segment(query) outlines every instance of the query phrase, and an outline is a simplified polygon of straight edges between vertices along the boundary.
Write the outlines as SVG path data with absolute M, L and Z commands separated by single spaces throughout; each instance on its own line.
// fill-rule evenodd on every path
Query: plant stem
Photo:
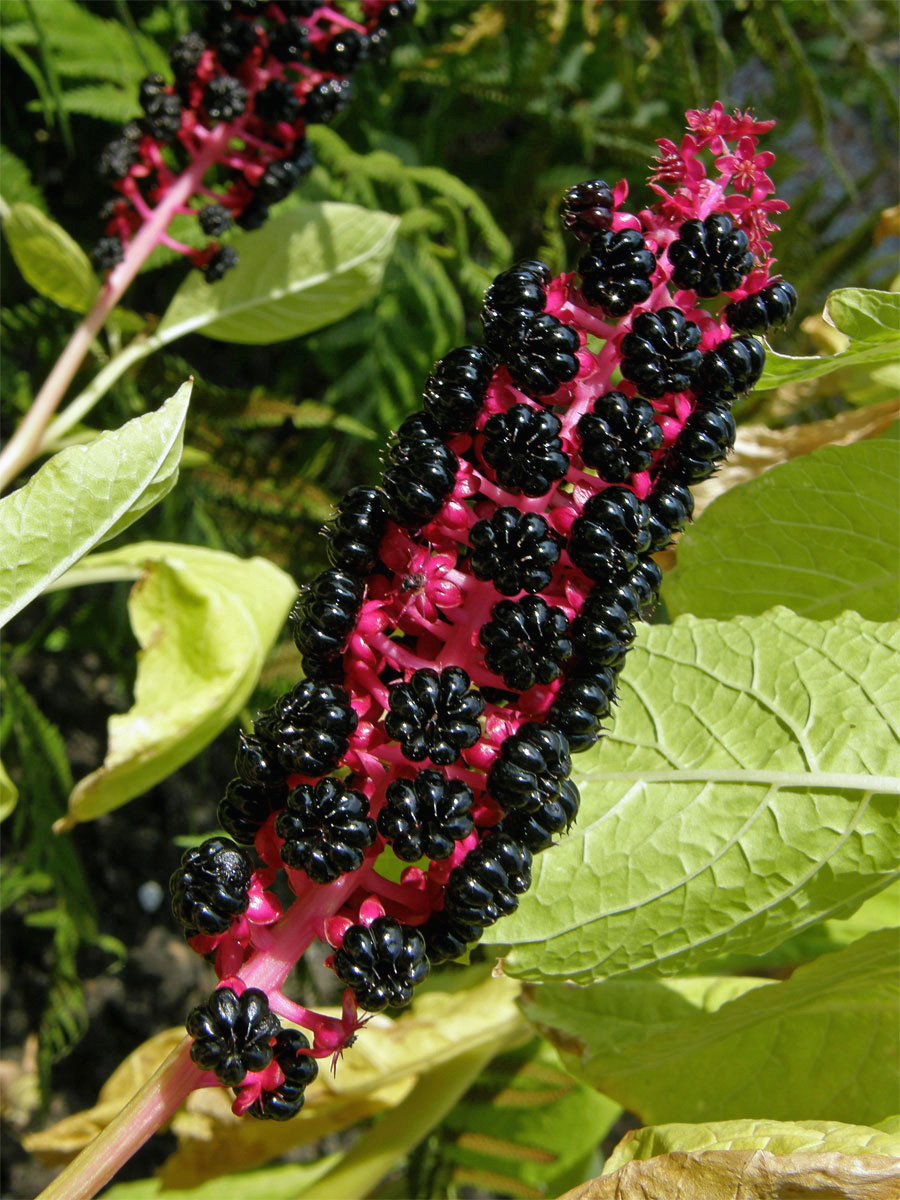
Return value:
M 25 417 L 0 456 L 0 492 L 6 487 L 32 459 L 37 451 L 45 429 L 103 324 L 159 241 L 174 215 L 196 191 L 209 168 L 228 144 L 230 126 L 220 125 L 209 136 L 198 155 L 176 180 L 127 248 L 124 258 L 109 275 L 94 304 L 76 328 L 69 342 L 44 383 Z
M 165 1121 L 171 1118 L 192 1090 L 201 1085 L 204 1075 L 189 1058 L 190 1039 L 186 1036 L 116 1117 L 97 1136 L 53 1181 L 39 1196 L 37 1200 L 90 1200 L 116 1173 Z

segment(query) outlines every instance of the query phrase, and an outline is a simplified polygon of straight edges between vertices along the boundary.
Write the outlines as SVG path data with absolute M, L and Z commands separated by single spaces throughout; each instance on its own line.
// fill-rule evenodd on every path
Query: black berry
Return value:
M 552 533 L 545 518 L 535 513 L 522 514 L 513 506 L 502 506 L 490 518 L 478 521 L 468 535 L 471 549 L 470 561 L 473 572 L 478 579 L 491 580 L 502 595 L 513 596 L 522 591 L 537 592 L 550 585 L 553 569 L 560 557 L 560 538 Z
M 373 570 L 377 557 L 377 549 L 383 535 L 387 518 L 382 494 L 378 489 L 359 486 L 348 491 L 339 503 L 336 515 L 327 530 L 328 536 L 327 555 L 333 566 L 359 576 L 367 575 Z
M 389 690 L 390 710 L 385 719 L 385 728 L 389 735 L 400 742 L 404 756 L 417 763 L 427 757 L 437 765 L 450 765 L 458 759 L 460 750 L 475 745 L 481 734 L 479 720 L 484 708 L 484 699 L 471 687 L 469 675 L 460 667 L 447 667 L 439 673 L 429 667 L 414 671 L 408 683 L 395 683 Z
M 189 83 L 193 77 L 198 64 L 206 47 L 206 41 L 199 32 L 191 31 L 178 38 L 171 48 L 169 60 L 177 84 L 182 87 Z
M 345 873 L 358 869 L 363 863 L 365 850 L 374 843 L 376 836 L 375 822 L 368 816 L 369 804 L 364 793 L 348 788 L 338 779 L 328 776 L 313 785 L 300 785 L 290 792 L 285 810 L 276 818 L 275 831 L 284 841 L 281 850 L 281 859 L 291 868 L 304 871 L 315 883 L 328 884 Z
M 322 81 L 313 87 L 303 98 L 303 115 L 307 123 L 328 123 L 342 110 L 351 97 L 352 85 L 348 79 L 333 78 Z
M 649 552 L 654 553 L 665 548 L 672 540 L 672 534 L 684 528 L 693 515 L 694 501 L 690 490 L 686 485 L 670 476 L 662 476 L 647 501 L 649 512 L 648 528 L 650 536 Z
M 617 671 L 613 668 L 601 668 L 581 677 L 566 680 L 556 696 L 547 718 L 549 725 L 566 735 L 571 753 L 580 753 L 590 748 L 598 740 L 601 721 L 609 715 L 616 696 Z
M 603 479 L 612 483 L 626 483 L 633 473 L 647 470 L 652 463 L 654 454 L 662 445 L 664 435 L 661 426 L 656 423 L 654 410 L 648 402 L 637 396 L 630 400 L 620 391 L 611 391 L 596 398 L 591 412 L 585 413 L 578 422 L 577 432 L 582 444 L 582 458 L 586 465 L 596 468 Z
M 549 313 L 541 312 L 531 317 L 521 325 L 518 338 L 509 348 L 505 360 L 511 378 L 516 387 L 530 396 L 541 397 L 552 395 L 564 383 L 574 378 L 578 374 L 579 362 L 576 356 L 580 341 L 577 331 Z
M 357 727 L 358 718 L 343 687 L 335 684 L 319 683 L 307 680 L 299 684 L 256 720 L 256 732 L 263 741 L 274 747 L 279 763 L 285 771 L 312 777 L 322 776 L 334 769 L 347 750 L 350 737 Z
M 443 442 L 436 427 L 429 417 L 423 414 L 407 418 L 398 431 L 396 443 L 389 452 L 389 463 L 383 478 L 386 510 L 402 526 L 418 527 L 436 515 L 455 484 L 458 461 L 456 455 Z
M 692 384 L 693 389 L 700 400 L 709 403 L 726 403 L 751 390 L 758 380 L 765 364 L 765 351 L 760 342 L 750 336 L 740 336 L 723 342 L 703 356 Z
M 339 978 L 350 987 L 362 1007 L 372 1012 L 378 1012 L 389 1006 L 394 1007 L 405 1005 L 411 999 L 413 990 L 428 974 L 429 964 L 425 951 L 425 940 L 420 932 L 385 916 L 376 918 L 369 926 L 353 924 L 344 934 L 342 947 L 334 953 L 334 969 Z
M 483 839 L 450 874 L 444 897 L 444 908 L 450 918 L 465 925 L 486 927 L 517 909 L 519 896 L 527 890 L 531 881 L 531 852 L 505 830 L 492 830 Z
M 490 670 L 501 676 L 506 686 L 524 692 L 538 682 L 549 683 L 558 678 L 566 661 L 572 656 L 573 648 L 568 619 L 562 609 L 548 605 L 542 597 L 528 595 L 518 601 L 502 600 L 493 607 L 490 620 L 480 629 L 479 638 L 485 649 L 485 662 Z
M 267 123 L 276 124 L 280 122 L 294 123 L 300 112 L 300 103 L 295 94 L 293 86 L 285 80 L 277 80 L 273 79 L 254 96 L 254 115 Z
M 550 279 L 549 267 L 536 260 L 526 260 L 499 274 L 485 293 L 482 321 L 488 346 L 505 359 L 514 352 L 521 338 L 523 326 L 535 315 L 543 312 L 546 301 L 546 286 Z
M 198 221 L 201 229 L 207 236 L 218 237 L 228 231 L 232 224 L 232 219 L 230 211 L 222 205 L 214 203 L 205 206 L 198 212 Z
M 695 484 L 711 476 L 734 445 L 736 433 L 734 420 L 727 408 L 717 407 L 708 410 L 698 409 L 688 419 L 678 439 L 669 469 L 670 473 L 688 484 Z
M 425 769 L 413 779 L 394 779 L 386 789 L 386 805 L 379 814 L 377 824 L 379 832 L 388 840 L 397 856 L 405 861 L 414 862 L 424 856 L 434 860 L 443 860 L 451 854 L 457 842 L 468 836 L 474 828 L 472 815 L 473 793 L 462 781 L 447 779 L 439 770 Z
M 181 121 L 181 102 L 177 96 L 166 91 L 166 84 L 160 75 L 149 75 L 141 82 L 139 97 L 141 106 L 145 114 L 141 121 L 141 125 L 145 133 L 160 141 L 169 141 L 179 132 Z
M 277 1033 L 273 1045 L 273 1056 L 284 1077 L 283 1083 L 273 1090 L 263 1089 L 247 1111 L 252 1116 L 258 1119 L 289 1120 L 303 1108 L 305 1088 L 318 1076 L 318 1065 L 315 1059 L 303 1052 L 310 1048 L 309 1040 L 297 1029 L 282 1029 Z
M 244 113 L 247 102 L 247 92 L 243 85 L 236 79 L 230 76 L 221 76 L 214 79 L 206 86 L 203 97 L 203 104 L 209 119 L 231 122 Z
M 562 209 L 562 220 L 564 227 L 580 241 L 587 242 L 597 233 L 608 230 L 611 224 L 614 201 L 612 191 L 604 180 L 595 180 L 581 183 L 570 188 L 564 195 Z
M 364 584 L 359 577 L 337 569 L 329 569 L 320 573 L 297 603 L 290 617 L 295 644 L 304 658 L 304 670 L 308 676 L 312 674 L 316 667 L 338 658 L 343 653 L 347 639 L 355 625 L 364 594 Z M 307 659 L 313 670 L 307 669 Z
M 607 489 L 587 500 L 581 515 L 573 522 L 570 533 L 569 552 L 572 561 L 591 578 L 601 580 L 630 573 L 635 567 L 638 555 L 648 548 L 647 522 L 648 518 L 647 506 L 636 498 L 630 490 L 616 487 Z
M 524 404 L 516 404 L 505 412 L 492 415 L 485 424 L 482 451 L 483 460 L 493 467 L 498 481 L 504 489 L 532 497 L 546 495 L 553 483 L 565 477 L 569 467 L 569 457 L 562 451 L 561 422 L 553 413 Z
M 252 845 L 259 830 L 273 812 L 283 808 L 287 797 L 287 788 L 283 781 L 283 772 L 278 768 L 282 780 L 271 787 L 248 783 L 240 778 L 234 779 L 227 785 L 223 799 L 219 803 L 217 813 L 218 824 L 237 842 L 243 845 Z
M 641 312 L 634 319 L 631 331 L 623 337 L 621 370 L 624 377 L 636 383 L 641 393 L 656 400 L 667 392 L 679 392 L 688 388 L 701 360 L 700 343 L 702 333 L 696 324 L 687 320 L 681 311 L 673 307 L 666 307 L 654 313 Z
M 656 267 L 656 257 L 646 246 L 640 231 L 627 229 L 616 233 L 606 230 L 591 237 L 588 251 L 578 262 L 578 272 L 582 277 L 581 292 L 588 304 L 600 308 L 606 316 L 618 318 L 626 314 L 637 304 L 648 300 L 652 290 L 650 279 Z
M 747 235 L 743 230 L 735 229 L 731 218 L 724 214 L 714 214 L 703 220 L 688 220 L 681 225 L 678 239 L 669 248 L 669 260 L 673 267 L 672 280 L 678 287 L 694 289 L 699 296 L 708 298 L 738 288 L 752 268 L 754 260 Z
M 504 819 L 501 826 L 502 830 L 510 834 L 533 854 L 543 851 L 552 845 L 554 835 L 566 833 L 577 815 L 580 803 L 580 796 L 577 788 L 571 780 L 562 780 L 557 797 L 544 801 L 537 810 L 528 812 L 517 810 L 508 814 Z
M 279 61 L 283 63 L 293 63 L 302 61 L 309 44 L 309 30 L 296 16 L 292 16 L 284 23 L 276 26 L 269 34 L 269 52 Z
M 763 334 L 771 327 L 784 325 L 793 314 L 797 303 L 797 293 L 790 283 L 783 280 L 769 283 L 758 292 L 747 296 L 726 306 L 724 316 L 733 331 Z
M 502 743 L 500 756 L 492 766 L 488 781 L 490 793 L 504 809 L 537 812 L 545 802 L 558 798 L 562 781 L 566 779 L 571 769 L 571 762 L 567 738 L 558 730 L 532 722 L 526 722 Z
M 211 838 L 184 853 L 180 867 L 170 877 L 173 913 L 184 927 L 186 936 L 191 937 L 199 934 L 214 935 L 222 933 L 229 928 L 232 918 L 246 911 L 249 900 L 248 892 L 252 875 L 252 865 L 246 853 L 227 838 Z
M 436 364 L 426 383 L 423 400 L 423 407 L 442 434 L 467 431 L 472 427 L 483 403 L 485 392 L 491 378 L 495 361 L 493 354 L 484 347 L 462 347 L 452 351 Z
M 124 259 L 124 250 L 120 237 L 113 235 L 101 237 L 93 248 L 90 255 L 92 264 L 98 272 L 110 271 Z
M 261 1071 L 271 1062 L 273 1054 L 271 1040 L 281 1028 L 278 1019 L 270 1010 L 266 994 L 257 989 L 248 988 L 238 997 L 231 988 L 225 987 L 213 991 L 207 1004 L 193 1009 L 187 1017 L 186 1029 L 194 1040 L 190 1050 L 191 1060 L 204 1071 L 214 1071 L 221 1084 L 234 1087 L 242 1082 L 247 1072 Z
M 238 264 L 238 254 L 232 246 L 224 246 L 213 254 L 204 268 L 204 277 L 208 283 L 217 282 L 231 269 Z

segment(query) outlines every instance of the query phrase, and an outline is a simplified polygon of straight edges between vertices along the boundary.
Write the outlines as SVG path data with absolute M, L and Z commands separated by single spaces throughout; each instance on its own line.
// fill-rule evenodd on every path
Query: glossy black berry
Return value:
M 200 60 L 206 48 L 206 41 L 199 32 L 192 31 L 183 35 L 176 40 L 171 49 L 169 59 L 176 82 L 181 87 L 190 82 L 193 77 Z
M 517 595 L 520 591 L 537 592 L 549 586 L 554 568 L 560 557 L 561 539 L 552 532 L 545 518 L 535 513 L 522 514 L 513 506 L 502 506 L 490 518 L 477 521 L 470 533 L 470 562 L 474 575 L 481 580 L 491 580 L 498 591 L 505 596 Z
M 651 557 L 641 557 L 630 575 L 598 582 L 589 594 L 598 603 L 619 605 L 625 612 L 630 620 L 642 619 L 650 612 L 657 602 L 662 576 L 660 569 Z
M 342 110 L 351 97 L 352 85 L 348 79 L 333 78 L 322 81 L 313 87 L 303 98 L 303 115 L 307 123 L 328 123 Z
M 505 412 L 492 414 L 484 426 L 484 440 L 481 453 L 485 462 L 493 467 L 499 484 L 508 491 L 534 497 L 545 495 L 554 483 L 565 477 L 569 467 L 569 459 L 562 449 L 561 422 L 552 412 L 517 403 Z
M 724 214 L 714 214 L 703 220 L 688 220 L 681 225 L 678 239 L 668 248 L 669 260 L 673 267 L 672 280 L 680 288 L 693 289 L 699 296 L 709 298 L 739 287 L 753 267 L 754 260 L 747 235 L 743 230 L 735 228 L 731 218 Z
M 491 349 L 506 359 L 515 351 L 521 339 L 523 327 L 536 315 L 543 312 L 546 301 L 546 287 L 550 279 L 549 267 L 536 260 L 526 260 L 500 273 L 486 291 L 482 316 L 486 342 Z
M 124 250 L 120 237 L 113 235 L 108 235 L 100 238 L 91 251 L 91 262 L 98 272 L 110 271 L 124 259 Z
M 491 768 L 488 781 L 490 794 L 504 809 L 536 812 L 545 803 L 558 797 L 562 783 L 572 769 L 567 737 L 560 730 L 528 721 L 502 743 L 500 755 Z
M 603 580 L 628 574 L 634 569 L 638 555 L 648 548 L 647 522 L 648 518 L 647 506 L 626 488 L 608 488 L 588 499 L 581 515 L 573 522 L 570 533 L 569 554 L 573 562 L 592 579 Z
M 247 92 L 243 85 L 236 79 L 230 76 L 221 76 L 214 79 L 206 86 L 203 96 L 203 104 L 209 118 L 218 121 L 231 122 L 244 113 L 247 102 Z
M 704 354 L 691 386 L 700 400 L 707 403 L 726 403 L 750 391 L 761 376 L 765 363 L 765 350 L 760 342 L 750 336 L 741 336 L 721 342 L 715 349 Z
M 277 767 L 282 780 L 270 787 L 248 783 L 240 778 L 234 779 L 227 785 L 223 799 L 219 803 L 217 811 L 218 823 L 235 841 L 243 845 L 252 845 L 259 830 L 273 812 L 283 808 L 287 797 L 287 788 L 283 780 L 284 773 Z
M 539 397 L 551 396 L 562 384 L 574 378 L 578 374 L 579 362 L 576 356 L 580 341 L 577 331 L 549 313 L 541 312 L 531 317 L 521 325 L 518 337 L 509 347 L 504 358 L 511 378 L 516 387 L 530 396 Z
M 478 692 L 472 688 L 468 674 L 460 667 L 448 667 L 441 671 L 425 668 L 415 671 L 408 682 L 393 684 L 389 690 L 390 710 L 385 717 L 385 728 L 390 737 L 400 742 L 404 756 L 415 763 L 429 757 L 437 766 L 449 765 L 457 760 L 462 749 L 474 746 L 481 734 L 479 720 L 484 708 L 484 701 Z
M 565 663 L 572 655 L 573 647 L 568 619 L 562 609 L 548 605 L 542 597 L 528 595 L 518 601 L 504 600 L 493 606 L 490 620 L 480 630 L 479 639 L 485 648 L 485 662 L 490 670 L 501 676 L 506 687 L 523 692 L 538 683 L 549 683 L 559 677 Z
M 444 895 L 444 908 L 450 918 L 466 925 L 489 926 L 518 907 L 518 897 L 528 889 L 531 881 L 532 853 L 505 830 L 493 830 L 468 854 L 462 863 L 451 872 Z
M 285 771 L 312 777 L 325 775 L 336 767 L 348 748 L 349 738 L 356 729 L 358 718 L 343 687 L 336 684 L 307 681 L 301 683 L 260 716 L 256 723 L 257 735 L 274 748 L 279 762 Z
M 727 408 L 716 407 L 709 409 L 698 409 L 688 419 L 679 437 L 668 469 L 671 475 L 689 484 L 695 484 L 710 477 L 733 447 L 736 434 L 735 423 Z
M 399 428 L 396 442 L 389 452 L 388 465 L 383 478 L 385 507 L 392 518 L 401 525 L 412 528 L 420 526 L 435 516 L 454 487 L 458 465 L 458 457 L 443 442 L 436 427 L 429 417 L 423 414 L 407 418 Z
M 310 51 L 310 62 L 317 69 L 341 75 L 349 74 L 367 54 L 368 40 L 365 35 L 353 29 L 345 28 L 338 30 L 328 43 L 311 46 Z
M 238 19 L 230 20 L 216 21 L 216 26 L 210 32 L 219 60 L 228 71 L 235 71 L 257 44 L 258 36 L 255 28 L 252 23 Z
M 570 188 L 563 197 L 562 212 L 562 222 L 565 228 L 581 242 L 589 242 L 592 236 L 610 228 L 614 203 L 613 194 L 608 184 L 602 180 L 582 182 Z
M 432 860 L 443 860 L 451 854 L 457 842 L 468 836 L 475 827 L 472 816 L 473 792 L 461 780 L 447 779 L 439 770 L 425 769 L 413 779 L 394 779 L 386 789 L 386 804 L 379 814 L 377 822 L 378 829 L 391 845 L 395 854 L 404 861 L 414 862 L 424 856 Z
M 247 1111 L 254 1118 L 282 1121 L 290 1119 L 303 1108 L 305 1088 L 317 1078 L 318 1065 L 315 1059 L 303 1052 L 310 1049 L 310 1043 L 303 1033 L 296 1029 L 282 1029 L 277 1033 L 273 1045 L 273 1056 L 284 1077 L 283 1083 L 273 1090 L 263 1089 Z
M 578 422 L 577 431 L 582 447 L 582 457 L 585 464 L 596 469 L 603 479 L 612 483 L 625 483 L 633 473 L 647 470 L 652 463 L 654 454 L 662 445 L 664 435 L 661 426 L 656 423 L 654 410 L 648 402 L 639 397 L 629 399 L 620 391 L 610 391 L 598 397 L 594 402 L 591 412 L 585 413 Z
M 656 257 L 646 246 L 640 231 L 627 229 L 616 233 L 604 231 L 592 236 L 587 253 L 579 260 L 577 269 L 582 278 L 581 293 L 588 304 L 600 308 L 606 316 L 617 318 L 626 314 L 637 304 L 648 300 L 652 290 L 650 279 L 656 267 Z
M 286 197 L 312 168 L 314 161 L 305 144 L 301 143 L 296 147 L 291 157 L 271 163 L 266 167 L 257 184 L 257 197 L 260 203 L 267 206 L 274 204 Z
M 249 900 L 249 890 L 252 874 L 252 865 L 248 855 L 227 838 L 216 837 L 186 851 L 182 857 L 181 866 L 171 875 L 170 886 L 173 913 L 183 926 L 187 938 L 199 934 L 214 935 L 226 932 L 233 918 L 246 910 Z
M 416 929 L 402 925 L 391 917 L 377 917 L 369 926 L 353 925 L 344 934 L 342 946 L 334 953 L 334 969 L 339 978 L 350 987 L 362 1007 L 372 1012 L 407 1004 L 411 998 L 414 987 L 427 976 L 429 968 L 423 935 Z
M 691 518 L 694 507 L 694 500 L 689 488 L 683 483 L 669 476 L 662 476 L 647 501 L 650 516 L 648 523 L 651 538 L 648 549 L 651 554 L 663 549 L 671 543 L 673 534 L 684 528 Z
M 355 625 L 364 594 L 364 583 L 360 577 L 337 569 L 328 569 L 320 573 L 297 602 L 290 619 L 295 644 L 304 658 L 304 669 L 310 674 L 305 665 L 308 658 L 314 665 L 337 659 L 343 653 L 347 640 Z
M 387 517 L 382 494 L 378 489 L 359 486 L 349 490 L 339 503 L 335 517 L 327 529 L 327 555 L 332 565 L 357 576 L 366 576 L 374 569 L 379 544 L 384 533 Z
M 293 86 L 285 80 L 272 80 L 254 96 L 254 115 L 267 123 L 276 124 L 281 122 L 294 123 L 300 113 L 300 103 L 295 94 Z
M 97 172 L 101 180 L 111 183 L 126 177 L 131 167 L 139 160 L 139 137 L 131 137 L 123 136 L 108 143 L 101 152 L 97 165 Z
M 475 942 L 480 938 L 483 928 L 480 923 L 467 923 L 450 916 L 444 909 L 430 916 L 421 929 L 425 941 L 427 957 L 432 964 L 438 964 L 458 958 L 466 952 L 468 945 Z
M 252 787 L 261 788 L 276 788 L 284 784 L 285 772 L 278 759 L 276 748 L 268 741 L 256 736 L 246 734 L 242 732 L 239 736 L 239 743 L 235 758 L 235 769 L 240 780 Z
M 506 815 L 500 827 L 534 855 L 552 846 L 554 835 L 566 833 L 577 815 L 580 803 L 580 796 L 577 788 L 571 780 L 562 780 L 556 798 L 545 800 L 537 810 L 528 812 L 517 810 Z
M 304 871 L 315 883 L 328 884 L 345 873 L 358 869 L 363 863 L 365 850 L 374 843 L 376 836 L 375 822 L 368 816 L 369 802 L 363 793 L 346 787 L 340 780 L 329 776 L 312 785 L 300 785 L 289 793 L 286 807 L 275 820 L 275 833 L 285 840 L 281 848 L 281 858 L 288 867 Z
M 603 668 L 618 669 L 623 662 L 625 654 L 634 639 L 635 630 L 627 611 L 615 601 L 610 602 L 605 593 L 605 588 L 601 586 L 590 593 L 578 617 L 572 623 L 572 633 L 573 643 L 581 665 L 592 672 Z
M 232 246 L 225 246 L 216 251 L 208 261 L 203 271 L 205 280 L 209 283 L 217 282 L 231 269 L 238 264 L 238 253 Z
M 280 1021 L 270 1010 L 266 993 L 249 987 L 238 997 L 229 986 L 213 991 L 207 1004 L 194 1008 L 187 1017 L 186 1029 L 194 1040 L 190 1050 L 191 1060 L 204 1071 L 213 1071 L 223 1085 L 235 1087 L 242 1082 L 247 1072 L 261 1071 L 271 1062 L 273 1055 L 271 1040 L 280 1030 Z
M 213 203 L 204 206 L 198 213 L 198 222 L 203 233 L 212 237 L 219 237 L 232 227 L 232 217 L 230 211 L 221 204 Z
M 700 343 L 702 333 L 696 324 L 687 320 L 679 309 L 668 307 L 654 313 L 641 312 L 634 319 L 631 331 L 623 338 L 621 371 L 624 377 L 636 383 L 641 393 L 655 400 L 668 392 L 680 392 L 689 387 L 701 360 Z
M 165 81 L 158 75 L 148 75 L 140 85 L 139 99 L 144 115 L 140 123 L 144 132 L 159 141 L 169 141 L 178 133 L 181 123 L 181 103 L 177 95 L 167 93 Z
M 293 63 L 302 61 L 309 44 L 309 29 L 297 16 L 292 16 L 284 23 L 276 26 L 269 32 L 269 53 L 282 63 Z
M 241 228 L 248 231 L 253 231 L 262 227 L 269 218 L 269 209 L 267 205 L 263 204 L 258 196 L 254 195 L 250 201 L 235 218 L 235 223 Z
M 423 399 L 423 407 L 442 434 L 468 431 L 473 425 L 483 403 L 485 392 L 491 378 L 495 363 L 494 355 L 487 348 L 471 346 L 454 349 L 436 364 L 426 383 Z
M 759 292 L 747 296 L 726 306 L 724 314 L 726 320 L 733 331 L 760 334 L 765 333 L 770 327 L 784 325 L 794 313 L 797 302 L 797 294 L 791 283 L 781 280 L 767 284 Z
M 611 666 L 591 671 L 583 676 L 566 680 L 556 696 L 547 718 L 548 724 L 564 733 L 568 740 L 570 753 L 579 753 L 588 749 L 598 741 L 601 721 L 610 714 L 616 695 L 617 670 Z

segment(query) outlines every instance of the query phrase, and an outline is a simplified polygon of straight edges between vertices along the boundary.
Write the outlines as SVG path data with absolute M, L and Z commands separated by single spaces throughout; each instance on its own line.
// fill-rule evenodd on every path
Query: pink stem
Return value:
M 181 175 L 126 249 L 124 258 L 110 273 L 93 306 L 78 325 L 23 420 L 0 456 L 0 492 L 4 489 L 34 457 L 44 431 L 100 329 L 164 233 L 172 217 L 194 192 L 230 136 L 230 126 L 220 125 L 211 133 L 199 155 Z

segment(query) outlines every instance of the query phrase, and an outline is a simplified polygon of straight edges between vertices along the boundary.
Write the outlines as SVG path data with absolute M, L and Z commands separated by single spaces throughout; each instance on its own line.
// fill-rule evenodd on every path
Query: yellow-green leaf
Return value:
M 0 822 L 6 819 L 14 810 L 18 799 L 18 790 L 12 782 L 1 761 L 0 763 Z
M 3 221 L 3 228 L 15 261 L 25 279 L 35 290 L 64 307 L 79 312 L 86 312 L 93 302 L 98 290 L 98 284 L 89 260 L 80 247 L 63 228 L 33 205 L 23 202 L 12 204 Z

